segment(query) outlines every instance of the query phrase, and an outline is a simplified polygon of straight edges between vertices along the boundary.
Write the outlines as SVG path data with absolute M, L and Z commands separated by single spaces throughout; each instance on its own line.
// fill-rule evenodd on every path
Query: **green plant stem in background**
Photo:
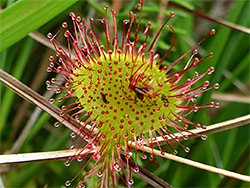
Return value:
M 227 66 L 230 62 L 224 62 L 222 58 L 222 57 L 227 56 L 228 56 L 228 47 L 230 47 L 229 41 L 231 41 L 232 34 L 232 30 L 230 30 L 227 28 L 221 28 L 216 34 L 209 42 L 208 49 L 212 51 L 213 51 L 214 55 L 212 59 L 212 61 L 214 64 L 215 68 L 216 68 L 214 73 L 210 80 L 210 83 L 213 84 L 220 81 L 223 75 L 223 71 Z M 241 18 L 242 14 L 246 11 L 248 11 L 247 2 L 243 1 L 236 1 L 235 4 L 234 11 L 231 11 L 231 15 L 230 13 L 229 16 L 228 20 L 234 23 L 235 23 Z M 207 115 L 206 113 L 199 111 L 198 111 L 193 120 L 194 121 L 198 122 L 204 119 L 206 119 Z M 210 99 L 211 92 L 206 92 L 208 93 L 204 93 L 199 102 L 199 103 L 204 104 L 205 104 L 209 103 Z M 208 123 L 210 122 L 206 122 L 204 123 Z
M 23 49 L 22 47 L 19 57 L 15 66 L 12 72 L 12 74 L 15 78 L 20 79 L 23 73 L 31 51 L 34 42 L 32 39 L 28 38 L 24 41 Z M 14 92 L 10 90 L 6 90 L 6 91 L 3 96 L 3 100 L 1 106 L 0 131 L 2 131 L 3 130 L 7 120 L 7 118 L 9 114 L 11 106 L 12 105 L 15 94 Z

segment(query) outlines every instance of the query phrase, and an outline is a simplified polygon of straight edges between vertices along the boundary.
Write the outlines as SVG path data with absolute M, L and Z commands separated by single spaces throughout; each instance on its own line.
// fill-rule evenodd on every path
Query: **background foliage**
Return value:
M 35 30 L 45 35 L 49 32 L 56 33 L 60 30 L 62 22 L 66 20 L 71 25 L 68 14 L 72 11 L 86 19 L 91 17 L 95 18 L 95 30 L 100 39 L 104 41 L 103 29 L 97 20 L 104 17 L 103 7 L 108 4 L 110 7 L 118 5 L 119 9 L 117 16 L 122 31 L 122 19 L 128 19 L 128 12 L 134 9 L 137 1 L 128 0 L 118 1 L 66 1 L 57 1 L 47 0 L 38 5 L 39 1 L 21 0 L 16 2 L 12 0 L 2 0 L 0 18 L 0 68 L 9 73 L 48 99 L 53 94 L 47 91 L 44 82 L 52 77 L 46 71 L 49 62 L 48 57 L 55 54 L 52 50 L 26 35 Z M 163 12 L 159 11 L 163 5 L 161 1 L 145 1 L 142 23 L 146 25 L 148 21 L 152 22 L 151 40 L 159 27 L 160 19 L 168 16 L 171 11 L 175 11 L 175 16 L 170 23 L 175 29 L 177 36 L 177 43 L 167 59 L 166 64 L 171 63 L 187 51 L 213 28 L 217 29 L 216 34 L 208 39 L 198 48 L 200 57 L 203 57 L 211 51 L 215 53 L 213 58 L 209 58 L 197 67 L 196 71 L 202 73 L 213 65 L 216 71 L 212 76 L 206 77 L 212 83 L 219 82 L 221 86 L 218 92 L 225 94 L 229 93 L 235 96 L 249 97 L 249 64 L 250 60 L 249 35 L 222 26 L 197 17 L 172 6 L 168 6 Z M 66 149 L 70 147 L 71 141 L 69 135 L 71 131 L 61 125 L 58 129 L 53 127 L 54 119 L 34 106 L 29 104 L 9 89 L 0 83 L 0 92 L 1 102 L 0 110 L 1 154 L 8 153 L 20 153 Z M 249 175 L 249 125 L 238 128 L 210 135 L 206 141 L 198 139 L 186 141 L 182 144 L 191 148 L 191 152 L 187 154 L 180 147 L 178 155 L 190 159 L 222 168 Z M 4 166 L 0 169 L 2 181 L 6 187 L 61 187 L 66 180 L 74 177 L 81 168 L 76 162 L 66 168 L 61 160 L 52 162 L 41 162 Z M 149 160 L 143 161 L 143 167 L 150 171 L 175 187 L 246 187 L 250 185 L 240 181 L 225 178 L 218 175 L 157 157 L 158 164 L 155 168 Z M 235 1 L 231 0 L 217 1 L 177 0 L 172 1 L 193 10 L 198 10 L 202 12 L 246 27 L 250 27 L 249 1 L 245 0 Z M 192 115 L 191 119 L 197 122 L 208 125 L 249 114 L 249 102 L 247 103 L 232 100 L 226 101 L 222 100 L 220 109 L 203 109 Z M 170 46 L 173 36 L 170 30 L 165 28 L 157 42 L 157 51 L 162 57 Z M 206 104 L 211 100 L 211 96 L 215 98 L 214 90 L 199 98 L 199 104 Z M 135 187 L 143 187 L 150 186 L 138 177 L 134 175 Z M 56 38 L 62 43 L 66 42 L 61 31 Z M 175 69 L 182 69 L 186 61 L 182 61 Z M 24 141 L 20 140 L 20 135 L 24 135 Z

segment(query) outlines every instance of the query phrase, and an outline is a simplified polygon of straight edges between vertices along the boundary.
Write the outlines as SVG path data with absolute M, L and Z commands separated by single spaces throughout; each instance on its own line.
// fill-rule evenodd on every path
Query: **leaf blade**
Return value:
M 0 14 L 0 21 L 1 25 L 0 30 L 0 51 L 1 51 L 7 48 L 23 38 L 33 31 L 40 27 L 56 16 L 63 11 L 78 1 L 79 0 L 68 0 L 70 1 L 63 0 L 59 0 L 55 1 L 51 0 L 36 1 L 28 0 L 22 0 L 3 10 Z

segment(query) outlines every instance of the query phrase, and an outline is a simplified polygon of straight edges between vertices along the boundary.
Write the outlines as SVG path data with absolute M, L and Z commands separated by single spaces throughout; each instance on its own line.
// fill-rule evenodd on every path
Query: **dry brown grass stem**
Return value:
M 53 45 L 49 40 L 47 37 L 40 33 L 36 31 L 32 32 L 29 34 L 29 36 L 38 42 L 51 49 L 54 51 L 55 51 L 55 49 Z M 68 52 L 68 48 L 66 46 L 62 46 L 62 47 L 67 54 Z
M 32 162 L 41 161 L 58 160 L 67 159 L 68 157 L 77 155 L 78 152 L 69 150 L 63 150 L 59 151 L 55 151 L 43 152 L 39 152 L 20 154 L 12 154 L 0 155 L 0 164 L 5 164 L 22 163 Z M 87 150 L 82 153 L 83 154 L 88 151 Z M 90 152 L 91 154 L 92 152 L 93 154 L 94 150 Z
M 195 167 L 201 169 L 211 172 L 215 173 L 232 178 L 247 182 L 250 182 L 250 176 L 244 175 L 234 172 L 222 169 L 208 165 L 204 164 L 191 160 L 184 158 L 171 154 L 166 153 L 163 155 L 161 155 L 161 153 L 159 150 L 153 149 L 153 151 L 151 147 L 148 147 L 144 146 L 143 150 L 148 153 L 152 153 L 153 152 L 154 154 L 155 155 L 168 159 L 184 164 Z M 137 145 L 137 148 L 142 150 L 142 148 L 139 148 Z
M 196 16 L 210 21 L 227 27 L 243 33 L 250 35 L 250 29 L 233 23 L 217 18 L 213 17 L 209 15 L 207 15 L 198 11 L 191 10 L 178 4 L 174 2 L 169 2 L 169 5 L 185 11 L 190 13 Z
M 22 154 L 20 154 L 0 155 L 0 164 L 14 163 L 23 162 L 28 162 L 35 161 L 40 160 L 38 161 L 45 160 L 56 160 L 66 158 L 70 156 L 74 156 L 76 153 L 75 151 L 67 150 L 63 150 L 63 151 L 43 152 L 36 153 Z M 232 128 L 232 127 L 236 127 L 242 125 L 246 125 L 244 124 L 250 123 L 250 115 L 246 115 L 235 119 L 208 126 L 207 130 L 196 129 L 192 130 L 197 132 L 195 133 L 201 133 L 197 131 L 208 131 L 207 134 L 209 134 Z M 175 142 L 170 137 L 169 142 Z M 215 132 L 212 132 L 214 128 Z M 224 127 L 226 126 L 231 126 L 229 127 Z M 177 136 L 179 134 L 174 134 Z M 34 158 L 31 156 L 34 155 Z M 161 141 L 160 139 L 159 137 L 159 141 Z M 195 138 L 196 136 L 192 137 Z
M 75 119 L 68 117 L 70 116 L 61 117 L 59 114 L 61 110 L 59 108 L 52 104 L 47 100 L 43 97 L 16 79 L 12 76 L 1 69 L 0 70 L 0 81 L 15 92 L 16 93 L 28 101 L 36 106 L 37 106 L 49 114 L 70 129 L 75 132 L 77 132 L 78 128 L 78 123 Z
M 207 127 L 206 129 L 196 129 L 190 130 L 192 133 L 208 135 L 209 134 L 211 134 L 223 131 L 234 128 L 244 125 L 246 125 L 250 123 L 250 114 L 237 118 L 233 119 L 219 123 L 208 126 Z M 178 136 L 180 139 L 180 141 L 183 141 L 183 135 L 186 135 L 190 138 L 188 139 L 197 138 L 198 136 L 185 132 L 180 133 L 175 133 L 175 136 Z M 157 137 L 157 140 L 161 146 L 167 142 L 161 137 Z M 168 142 L 171 143 L 175 142 L 174 140 L 169 137 L 169 138 Z M 157 145 L 156 142 L 157 141 L 154 141 L 154 145 Z
M 58 120 L 63 122 L 64 125 L 73 131 L 77 131 L 78 124 L 75 120 L 71 119 L 69 121 L 64 119 L 63 117 L 59 116 L 60 109 L 51 104 L 45 99 L 41 96 L 35 92 L 7 73 L 0 69 L 0 81 L 7 85 L 11 89 L 24 98 L 42 109 Z M 65 158 L 76 154 L 76 151 L 60 151 L 59 153 L 55 152 L 49 153 L 45 152 L 37 154 L 24 154 L 4 155 L 0 156 L 0 160 L 2 164 L 6 163 L 10 163 L 10 159 L 12 159 L 12 162 L 24 162 L 26 157 L 26 162 L 31 161 L 35 161 L 44 160 L 48 159 L 53 160 Z M 244 181 L 250 182 L 250 177 L 218 168 L 214 167 L 204 164 L 186 159 L 173 155 L 167 153 L 162 156 L 159 150 L 153 150 L 153 153 L 162 157 L 198 168 L 226 176 Z M 214 133 L 233 128 L 250 123 L 250 115 L 246 115 L 235 119 L 220 123 L 208 126 L 206 130 L 200 129 L 196 129 L 191 131 L 200 134 L 209 134 Z M 152 148 L 144 146 L 144 151 L 152 153 Z M 158 138 L 161 144 L 165 143 L 164 139 Z M 197 136 L 192 135 L 189 135 L 191 139 Z M 181 135 L 178 136 L 182 139 Z M 140 150 L 139 146 L 136 147 Z M 171 139 L 168 141 L 171 142 Z
M 218 100 L 223 101 L 234 102 L 238 102 L 243 103 L 250 104 L 250 97 L 248 96 L 243 95 L 239 94 L 229 93 L 213 93 L 212 96 L 212 98 Z
M 2 167 L 7 164 L 21 163 L 34 162 L 43 161 L 64 160 L 68 159 L 69 157 L 76 156 L 78 152 L 76 151 L 66 150 L 62 150 L 60 151 L 40 152 L 33 153 L 17 154 L 0 155 L 0 167 Z M 136 173 L 137 175 L 155 187 L 164 188 L 171 188 L 173 187 L 158 177 L 149 172 L 145 169 L 144 168 L 137 165 L 138 168 L 140 169 L 138 173 Z M 130 162 L 132 170 L 135 168 L 135 164 L 131 159 Z M 95 151 L 96 150 L 92 150 L 88 155 L 88 156 L 94 153 Z M 126 161 L 124 155 L 123 157 L 123 161 L 126 165 Z M 85 150 L 80 154 L 85 155 L 83 154 L 89 151 Z M 0 173 L 3 169 L 1 168 Z

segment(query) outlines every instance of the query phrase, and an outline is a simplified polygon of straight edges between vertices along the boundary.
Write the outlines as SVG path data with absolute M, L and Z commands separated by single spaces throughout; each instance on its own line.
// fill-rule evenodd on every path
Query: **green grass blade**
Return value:
M 33 40 L 29 38 L 28 37 L 24 43 L 24 44 L 19 57 L 12 72 L 12 74 L 15 78 L 20 79 L 23 73 L 31 51 L 32 49 L 33 44 Z M 0 131 L 2 131 L 3 130 L 5 125 L 6 125 L 7 118 L 9 114 L 13 101 L 15 94 L 12 90 L 8 89 L 4 94 L 3 99 L 3 101 L 1 105 L 1 110 L 0 127 Z
M 246 68 L 250 66 L 249 65 L 250 53 L 248 54 L 244 57 L 244 58 L 239 64 L 232 72 L 232 74 L 230 78 L 225 80 L 221 85 L 220 91 L 224 91 L 230 87 L 231 87 L 232 82 L 240 76 L 245 69 L 248 69 Z
M 231 162 L 230 161 L 231 153 L 235 152 L 233 151 L 234 149 L 235 143 L 237 143 L 237 131 L 239 130 L 235 129 L 237 130 L 230 130 L 228 134 L 228 138 L 230 138 L 226 140 L 228 140 L 225 145 L 225 150 L 223 154 L 223 161 L 225 168 L 227 165 L 228 167 Z
M 41 151 L 52 151 L 57 149 L 60 148 L 60 144 L 61 145 L 66 142 L 66 141 L 69 137 L 70 132 L 71 131 L 67 130 L 62 133 L 62 128 L 64 127 L 59 127 L 61 128 L 55 129 L 51 132 L 49 137 L 45 140 L 44 141 L 43 140 L 44 144 L 40 150 Z M 27 164 L 29 165 L 26 171 L 24 172 L 19 173 L 19 176 L 20 178 L 14 182 L 11 183 L 13 184 L 9 187 L 15 186 L 16 187 L 24 187 L 28 183 L 32 181 L 32 177 L 35 173 L 39 173 L 41 170 L 41 166 L 46 164 L 44 163 L 33 163 L 31 164 Z
M 229 62 L 222 62 L 221 59 L 224 55 L 228 53 L 228 47 L 227 45 L 231 44 L 231 38 L 230 38 L 233 31 L 228 29 L 224 27 L 219 29 L 215 36 L 211 37 L 209 41 L 208 49 L 214 52 L 214 56 L 213 57 L 210 61 L 214 62 L 215 71 L 211 77 L 210 78 L 210 83 L 213 84 L 216 82 L 220 82 L 220 80 L 222 77 L 222 73 L 224 69 L 225 69 Z M 244 1 L 237 1 L 234 9 L 229 16 L 228 20 L 234 23 L 236 23 L 239 18 L 246 9 L 246 5 Z M 213 91 L 209 91 L 209 92 L 204 93 L 199 102 L 201 104 L 206 104 L 210 102 L 210 96 L 212 92 Z M 195 115 L 193 120 L 197 122 L 206 116 L 208 115 L 203 112 L 199 111 Z M 204 71 L 200 71 L 202 72 L 206 71 L 211 65 L 210 63 L 209 66 L 203 66 Z M 200 114 L 203 113 L 203 115 Z
M 1 25 L 0 30 L 0 51 L 1 51 L 7 48 L 23 38 L 33 31 L 40 27 L 56 16 L 63 11 L 78 1 L 76 0 L 45 0 L 41 1 L 25 0 L 20 0 L 11 6 L 3 10 L 0 14 L 0 21 Z
M 104 17 L 105 13 L 105 10 L 102 8 L 101 8 L 100 4 L 97 3 L 91 0 L 88 0 L 88 4 L 95 10 L 99 13 L 103 15 Z

